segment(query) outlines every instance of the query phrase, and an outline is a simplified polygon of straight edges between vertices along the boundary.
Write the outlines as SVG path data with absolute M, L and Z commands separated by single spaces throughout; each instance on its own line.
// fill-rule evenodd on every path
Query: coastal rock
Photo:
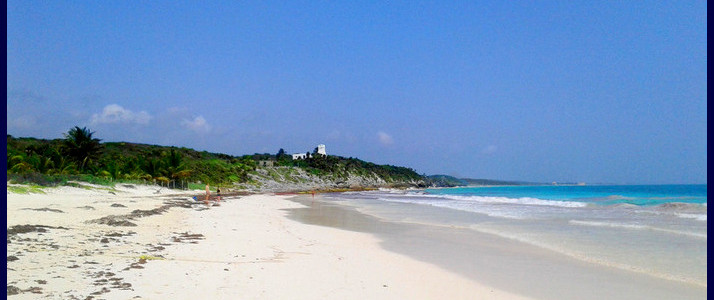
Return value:
M 264 167 L 256 170 L 256 174 L 249 174 L 254 184 L 242 187 L 248 190 L 255 192 L 287 192 L 317 190 L 352 189 L 386 188 L 401 188 L 416 187 L 424 184 L 423 182 L 413 181 L 388 182 L 374 173 L 357 175 L 359 174 L 348 173 L 344 176 L 326 175 L 320 176 L 309 173 L 300 168 L 280 167 Z

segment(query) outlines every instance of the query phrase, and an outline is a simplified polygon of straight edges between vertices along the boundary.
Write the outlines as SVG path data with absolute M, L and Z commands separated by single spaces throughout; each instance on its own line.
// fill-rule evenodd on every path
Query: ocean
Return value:
M 447 188 L 418 190 L 386 190 L 329 194 L 326 199 L 351 206 L 361 212 L 387 221 L 462 228 L 507 238 L 539 247 L 586 262 L 665 279 L 707 287 L 707 185 L 589 185 L 584 186 L 498 186 Z

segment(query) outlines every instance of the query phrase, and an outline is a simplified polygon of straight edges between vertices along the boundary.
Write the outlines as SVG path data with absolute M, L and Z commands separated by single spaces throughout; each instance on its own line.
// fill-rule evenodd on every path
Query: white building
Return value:
M 302 159 L 306 159 L 307 157 L 307 152 L 305 153 L 298 153 L 292 154 L 292 159 L 295 160 Z M 317 147 L 317 153 L 322 155 L 327 156 L 327 155 L 324 144 L 319 144 Z
M 308 156 L 305 156 L 308 154 L 304 153 L 298 153 L 296 154 L 292 154 L 292 158 L 293 160 L 304 159 Z

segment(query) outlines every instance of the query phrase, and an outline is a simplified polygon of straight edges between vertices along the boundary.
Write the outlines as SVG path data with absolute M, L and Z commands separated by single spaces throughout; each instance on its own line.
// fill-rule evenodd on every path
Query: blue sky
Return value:
M 57 138 L 74 126 L 86 126 L 104 141 L 125 141 L 186 147 L 236 155 L 279 151 L 305 152 L 324 142 L 328 153 L 375 162 L 410 167 L 423 174 L 447 174 L 465 177 L 546 182 L 571 181 L 618 183 L 707 183 L 706 1 L 331 1 L 7 1 L 7 132 L 14 136 Z

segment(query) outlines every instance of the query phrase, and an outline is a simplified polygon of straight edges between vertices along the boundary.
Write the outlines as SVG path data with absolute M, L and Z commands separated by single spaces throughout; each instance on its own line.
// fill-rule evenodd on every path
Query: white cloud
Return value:
M 182 120 L 181 124 L 185 127 L 200 133 L 204 133 L 210 131 L 211 127 L 207 122 L 203 116 L 197 116 L 192 120 L 188 120 L 186 119 Z
M 394 142 L 392 136 L 382 131 L 379 131 L 377 134 L 379 140 L 382 145 L 388 146 L 393 145 Z
M 134 112 L 130 110 L 126 109 L 119 105 L 115 104 L 112 104 L 105 106 L 101 114 L 93 114 L 91 118 L 91 124 L 96 124 L 125 123 L 134 123 L 144 125 L 148 124 L 152 117 L 146 111 Z
M 493 145 L 488 145 L 488 146 L 482 149 L 481 153 L 484 154 L 492 154 L 496 152 L 497 150 L 497 146 Z

